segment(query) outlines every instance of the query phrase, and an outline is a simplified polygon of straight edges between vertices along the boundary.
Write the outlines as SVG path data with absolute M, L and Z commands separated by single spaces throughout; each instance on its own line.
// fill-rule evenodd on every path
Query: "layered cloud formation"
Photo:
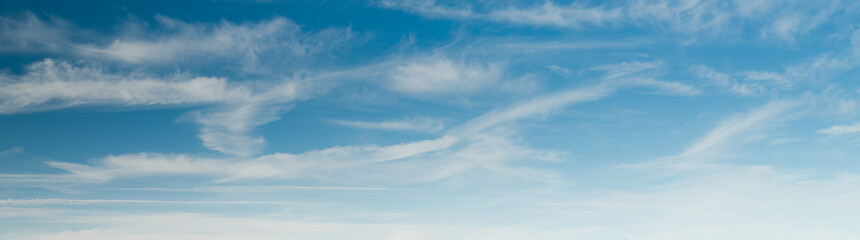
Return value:
M 58 2 L 44 6 L 20 2 L 0 15 L 0 160 L 0 238 L 13 239 L 446 239 L 856 239 L 858 173 L 859 85 L 854 79 L 860 62 L 860 30 L 855 28 L 859 4 L 837 1 L 672 1 L 474 2 L 405 0 L 336 3 L 266 2 L 217 2 L 158 7 L 159 3 L 101 5 L 82 16 Z

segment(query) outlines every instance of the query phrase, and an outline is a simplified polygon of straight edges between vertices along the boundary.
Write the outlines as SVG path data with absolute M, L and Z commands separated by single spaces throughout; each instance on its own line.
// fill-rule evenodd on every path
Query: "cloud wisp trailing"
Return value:
M 846 12 L 856 10 L 857 6 L 836 1 L 827 1 L 821 4 L 812 4 L 805 2 L 780 3 L 769 1 L 695 1 L 673 0 L 652 0 L 632 1 L 619 4 L 601 4 L 576 2 L 565 4 L 548 1 L 540 3 L 525 3 L 511 2 L 506 4 L 468 3 L 460 3 L 445 1 L 402 0 L 379 1 L 380 7 L 405 11 L 431 18 L 439 18 L 466 21 L 481 21 L 528 26 L 547 27 L 581 30 L 632 27 L 644 29 L 663 29 L 682 34 L 693 35 L 697 34 L 716 35 L 741 32 L 747 30 L 736 27 L 742 23 L 749 22 L 761 23 L 752 35 L 759 35 L 764 38 L 778 39 L 790 42 Z
M 413 131 L 433 133 L 438 132 L 444 129 L 444 121 L 440 119 L 424 118 L 410 118 L 405 120 L 383 121 L 379 122 L 361 121 L 335 120 L 327 120 L 333 124 L 354 128 L 375 130 L 398 131 Z
M 120 3 L 82 8 L 74 4 L 16 2 L 0 16 L 0 239 L 26 240 L 37 239 L 327 239 L 336 238 L 401 240 L 434 239 L 857 239 L 859 180 L 856 163 L 860 85 L 855 80 L 860 64 L 860 32 L 855 28 L 860 4 L 849 2 L 665 0 L 601 1 L 523 1 L 375 0 L 344 3 L 289 1 L 200 1 L 168 6 Z
M 156 200 L 142 200 L 120 199 L 57 199 L 52 198 L 48 199 L 10 199 L 0 200 L 0 206 L 34 206 L 57 205 L 165 205 L 163 204 L 172 205 L 280 205 L 295 204 L 297 203 L 270 201 L 178 201 Z
M 835 125 L 828 128 L 823 129 L 816 131 L 819 133 L 826 134 L 832 136 L 837 136 L 854 133 L 859 132 L 860 132 L 860 123 L 856 123 L 858 124 L 846 125 Z
M 310 91 L 303 82 L 286 80 L 281 83 L 275 83 L 263 92 L 250 84 L 234 82 L 223 78 L 201 77 L 189 77 L 181 74 L 164 78 L 134 73 L 123 75 L 108 73 L 98 67 L 77 67 L 65 62 L 58 62 L 49 59 L 30 65 L 24 75 L 2 75 L 0 83 L 0 114 L 16 114 L 84 106 L 111 106 L 121 108 L 181 107 L 192 106 L 209 106 L 206 110 L 196 111 L 192 114 L 193 120 L 201 125 L 200 137 L 208 149 L 241 156 L 249 156 L 260 152 L 265 142 L 262 138 L 248 136 L 251 128 L 276 120 L 282 108 L 276 105 L 303 99 Z
M 784 114 L 793 108 L 797 107 L 795 103 L 778 101 L 766 104 L 747 113 L 729 118 L 710 131 L 703 137 L 685 149 L 677 158 L 699 161 L 706 160 L 722 154 L 721 147 L 731 142 L 735 142 L 737 135 L 751 131 L 755 131 L 765 127 L 769 124 L 773 124 L 779 122 L 776 118 L 785 118 Z
M 543 181 L 552 176 L 551 172 L 524 167 L 508 167 L 509 162 L 524 160 L 541 160 L 558 163 L 558 156 L 564 155 L 557 151 L 537 150 L 517 145 L 516 141 L 511 140 L 511 130 L 501 130 L 509 124 L 528 118 L 551 113 L 577 103 L 593 101 L 608 97 L 617 89 L 641 87 L 659 89 L 674 89 L 678 86 L 647 78 L 641 79 L 635 74 L 655 67 L 640 67 L 647 64 L 634 63 L 603 67 L 607 74 L 598 85 L 563 91 L 538 97 L 488 112 L 447 131 L 439 138 L 386 146 L 341 146 L 295 154 L 277 153 L 255 157 L 225 158 L 204 158 L 186 155 L 144 153 L 110 156 L 96 162 L 92 165 L 54 161 L 47 163 L 53 167 L 69 171 L 72 175 L 88 181 L 108 181 L 122 177 L 136 177 L 165 174 L 172 175 L 201 175 L 214 177 L 220 181 L 233 181 L 247 179 L 280 178 L 289 179 L 318 178 L 355 168 L 364 168 L 367 174 L 352 176 L 348 174 L 338 174 L 343 177 L 375 181 L 371 175 L 390 175 L 392 171 L 409 172 L 411 176 L 396 174 L 391 176 L 408 178 L 404 182 L 434 181 L 457 175 L 473 169 L 484 169 L 501 174 Z M 334 122 L 353 127 L 393 130 L 404 130 L 403 125 L 359 122 Z M 247 143 L 248 139 L 237 141 Z

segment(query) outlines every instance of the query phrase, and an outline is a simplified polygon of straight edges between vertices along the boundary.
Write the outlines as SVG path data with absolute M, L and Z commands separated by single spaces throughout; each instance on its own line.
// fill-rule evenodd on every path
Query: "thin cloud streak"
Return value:
M 632 27 L 648 30 L 664 30 L 689 36 L 703 36 L 734 35 L 746 30 L 737 26 L 750 22 L 757 23 L 758 28 L 747 34 L 790 42 L 841 15 L 856 10 L 858 6 L 854 4 L 845 4 L 840 1 L 828 1 L 824 3 L 812 4 L 803 1 L 786 3 L 771 1 L 737 1 L 733 2 L 715 1 L 654 0 L 632 1 L 619 4 L 592 4 L 575 2 L 568 4 L 558 4 L 552 1 L 522 4 L 511 3 L 503 4 L 464 3 L 444 1 L 404 0 L 390 0 L 381 2 L 380 7 L 391 9 L 400 10 L 427 17 L 463 21 L 478 21 L 539 27 L 551 27 L 583 31 L 599 28 L 615 28 Z
M 0 206 L 34 206 L 57 205 L 284 205 L 307 204 L 307 203 L 284 202 L 276 201 L 179 201 L 157 200 L 141 200 L 119 199 L 67 199 L 45 198 L 43 199 L 0 199 Z
M 817 132 L 819 133 L 828 135 L 833 136 L 837 136 L 854 133 L 859 132 L 860 132 L 860 123 L 855 123 L 857 124 L 849 125 L 835 125 L 825 129 L 818 130 Z
M 444 126 L 443 121 L 439 119 L 423 118 L 410 118 L 405 120 L 385 121 L 378 122 L 360 121 L 334 120 L 328 120 L 329 122 L 337 125 L 355 128 L 375 130 L 398 131 L 413 131 L 434 133 L 443 130 Z
M 263 186 L 208 186 L 189 188 L 105 188 L 105 190 L 120 191 L 152 191 L 156 192 L 160 191 L 167 192 L 208 192 L 231 193 L 260 192 L 277 192 L 302 190 L 323 191 L 415 191 L 418 189 L 400 188 L 364 187 L 334 186 L 288 186 L 267 185 Z

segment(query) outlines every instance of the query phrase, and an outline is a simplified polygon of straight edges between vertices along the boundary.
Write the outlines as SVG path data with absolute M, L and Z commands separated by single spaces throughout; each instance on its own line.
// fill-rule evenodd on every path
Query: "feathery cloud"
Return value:
M 424 95 L 445 94 L 462 94 L 475 92 L 489 87 L 500 80 L 502 68 L 497 64 L 482 65 L 474 63 L 456 62 L 444 57 L 428 57 L 424 58 L 415 58 L 393 68 L 388 76 L 390 82 L 387 85 L 391 90 L 406 94 Z
M 817 132 L 833 136 L 837 136 L 858 132 L 860 132 L 860 123 L 856 123 L 858 124 L 848 125 L 835 125 L 825 129 L 818 130 Z
M 408 118 L 404 120 L 384 121 L 379 122 L 359 121 L 335 120 L 330 120 L 328 121 L 334 124 L 349 127 L 364 129 L 396 131 L 403 131 L 434 132 L 440 132 L 444 127 L 444 121 L 440 119 L 426 118 Z

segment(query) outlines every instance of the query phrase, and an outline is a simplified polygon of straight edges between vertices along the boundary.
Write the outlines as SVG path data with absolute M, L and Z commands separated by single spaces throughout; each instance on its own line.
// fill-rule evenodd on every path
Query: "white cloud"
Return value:
M 653 92 L 656 94 L 671 95 L 697 95 L 701 93 L 701 90 L 689 85 L 684 84 L 679 82 L 671 82 L 661 81 L 645 78 L 647 79 L 636 79 L 630 82 L 633 84 L 650 87 L 657 89 Z
M 739 73 L 744 76 L 747 80 L 756 81 L 765 81 L 774 85 L 788 87 L 794 83 L 781 74 L 772 72 L 758 71 L 747 71 Z
M 794 82 L 783 74 L 763 71 L 746 71 L 738 73 L 736 77 L 726 73 L 718 72 L 709 67 L 701 65 L 697 65 L 690 68 L 690 71 L 698 76 L 713 81 L 708 85 L 713 85 L 721 87 L 734 94 L 745 96 L 752 96 L 778 92 L 780 90 L 785 90 L 792 86 Z
M 469 18 L 474 14 L 470 6 L 459 6 L 455 7 L 438 5 L 435 1 L 409 1 L 387 0 L 377 2 L 382 6 L 388 8 L 403 9 L 408 11 L 417 13 L 423 16 L 438 18 L 444 18 L 465 19 Z
M 425 118 L 409 118 L 404 120 L 386 121 L 378 122 L 358 121 L 336 120 L 329 120 L 329 122 L 338 125 L 356 128 L 393 131 L 406 131 L 433 132 L 438 132 L 444 129 L 444 123 L 441 119 Z
M 756 16 L 737 16 L 734 4 L 725 4 L 718 1 L 690 1 L 658 0 L 656 1 L 635 1 L 626 6 L 630 21 L 634 21 L 633 24 L 642 24 L 647 27 L 646 23 L 667 28 L 673 31 L 683 33 L 702 33 L 719 34 L 730 30 L 732 21 L 741 21 L 748 17 L 758 17 Z
M 57 62 L 47 59 L 29 66 L 25 74 L 17 76 L 0 75 L 0 114 L 11 114 L 58 109 L 81 106 L 111 106 L 123 108 L 136 107 L 169 107 L 203 105 L 211 107 L 191 114 L 191 119 L 201 125 L 200 137 L 207 148 L 218 151 L 239 156 L 250 156 L 260 153 L 265 143 L 264 138 L 249 136 L 253 128 L 278 119 L 278 115 L 285 109 L 281 104 L 303 99 L 315 92 L 304 80 L 285 80 L 281 82 L 248 84 L 232 82 L 222 78 L 200 77 L 188 77 L 181 74 L 166 78 L 152 77 L 139 73 L 132 73 L 125 75 L 107 73 L 99 67 L 76 67 L 64 62 Z
M 651 75 L 649 71 L 659 69 L 663 64 L 655 62 L 625 62 L 625 63 L 602 65 L 591 69 L 608 72 L 598 85 L 557 92 L 549 95 L 541 96 L 515 104 L 505 109 L 497 109 L 482 115 L 465 123 L 461 126 L 452 129 L 451 132 L 466 135 L 474 134 L 499 125 L 542 114 L 546 114 L 572 104 L 583 102 L 599 100 L 610 95 L 619 88 L 640 87 L 647 87 L 656 88 L 658 93 L 664 93 L 684 95 L 698 94 L 699 90 L 685 84 L 674 82 L 665 82 L 646 78 Z
M 486 130 L 492 127 L 541 114 L 546 114 L 550 112 L 575 103 L 598 100 L 609 95 L 615 89 L 605 86 L 594 86 L 564 91 L 545 96 L 538 97 L 530 100 L 519 103 L 505 109 L 494 110 L 469 121 L 458 127 L 451 130 L 452 132 L 463 135 L 472 135 Z
M 355 35 L 349 27 L 335 27 L 309 32 L 305 31 L 297 24 L 286 18 L 279 16 L 253 23 L 235 23 L 224 20 L 219 23 L 200 23 L 186 22 L 159 15 L 155 16 L 156 24 L 150 29 L 149 24 L 132 18 L 115 27 L 119 31 L 112 35 L 79 28 L 65 20 L 51 16 L 44 20 L 29 11 L 15 16 L 0 16 L 0 52 L 44 52 L 55 53 L 53 59 L 67 56 L 90 60 L 115 60 L 138 66 L 155 67 L 178 66 L 182 69 L 205 68 L 217 65 L 219 71 L 236 72 L 260 76 L 277 77 L 303 69 L 313 64 L 321 55 L 332 54 L 349 46 Z M 103 39 L 113 39 L 108 43 L 104 43 Z
M 106 47 L 80 47 L 87 53 L 98 54 L 133 63 L 149 63 L 162 64 L 178 62 L 195 62 L 216 57 L 215 62 L 221 59 L 227 59 L 244 64 L 247 71 L 259 71 L 264 65 L 276 65 L 280 68 L 291 65 L 303 65 L 320 53 L 331 49 L 350 40 L 351 34 L 349 29 L 329 29 L 313 33 L 304 32 L 297 24 L 283 17 L 276 17 L 270 20 L 256 23 L 236 24 L 225 21 L 218 24 L 189 23 L 163 16 L 156 16 L 157 21 L 168 33 L 154 38 L 132 38 L 124 37 L 116 40 Z
M 444 57 L 428 57 L 422 58 L 418 58 L 412 59 L 401 65 L 394 67 L 388 75 L 389 83 L 387 87 L 394 91 L 406 94 L 411 94 L 422 95 L 427 94 L 431 95 L 436 94 L 462 94 L 475 92 L 489 87 L 498 82 L 502 74 L 502 70 L 500 64 L 490 64 L 486 65 L 474 63 L 456 62 Z
M 413 191 L 416 189 L 398 188 L 370 187 L 334 186 L 299 186 L 267 185 L 255 186 L 233 185 L 217 185 L 215 186 L 206 186 L 190 188 L 107 188 L 104 190 L 123 191 L 142 191 L 165 192 L 208 192 L 231 193 L 260 192 L 272 192 L 295 191 L 302 191 L 306 190 L 317 191 Z
M 546 68 L 551 71 L 562 76 L 567 76 L 571 74 L 572 73 L 571 70 L 568 69 L 557 65 L 547 65 Z
M 860 123 L 855 123 L 857 124 L 849 125 L 838 125 L 832 126 L 828 128 L 819 130 L 817 132 L 828 135 L 835 136 L 843 135 L 853 133 L 860 132 Z
M 0 157 L 6 156 L 7 155 L 19 153 L 23 153 L 24 152 L 24 148 L 20 147 L 15 147 L 13 148 L 7 150 L 1 151 L 0 152 Z
M 70 48 L 71 44 L 69 40 L 72 36 L 85 34 L 85 31 L 72 31 L 73 27 L 70 23 L 62 19 L 50 16 L 47 21 L 43 20 L 35 14 L 31 12 L 24 12 L 16 16 L 0 16 L 0 53 L 9 52 L 62 52 Z
M 611 9 L 596 7 L 583 6 L 575 3 L 565 6 L 559 6 L 550 1 L 546 1 L 543 5 L 526 8 L 521 8 L 509 7 L 492 11 L 485 17 L 494 21 L 517 24 L 541 26 L 550 26 L 576 28 L 581 28 L 585 25 L 600 25 L 619 21 L 623 15 L 621 9 Z
M 441 138 L 382 147 L 374 146 L 353 146 L 335 147 L 298 154 L 277 153 L 249 159 L 227 159 L 203 158 L 185 155 L 172 155 L 148 153 L 109 156 L 90 165 L 62 162 L 47 162 L 51 166 L 68 171 L 74 176 L 83 180 L 108 181 L 117 178 L 138 177 L 156 175 L 199 175 L 216 177 L 221 181 L 232 181 L 246 179 L 275 178 L 315 178 L 324 177 L 324 173 L 363 165 L 396 160 L 448 148 L 456 142 L 456 138 L 450 137 Z
M 654 80 L 653 77 L 659 76 L 659 70 L 663 68 L 662 62 L 644 62 L 634 61 L 632 62 L 626 62 L 615 64 L 610 64 L 602 65 L 590 68 L 591 70 L 607 72 L 604 78 L 605 84 L 618 85 L 618 87 L 639 86 L 650 87 L 656 89 L 653 93 L 657 94 L 676 95 L 696 95 L 702 92 L 700 90 L 692 86 L 679 82 L 670 82 Z
M 554 170 L 527 167 L 516 164 L 537 161 L 556 163 L 564 160 L 566 152 L 534 149 L 518 145 L 507 128 L 495 128 L 463 138 L 447 137 L 380 147 L 376 146 L 341 146 L 295 154 L 278 153 L 251 158 L 229 159 L 208 158 L 185 155 L 175 155 L 147 153 L 110 156 L 84 164 L 61 162 L 47 162 L 48 165 L 70 172 L 55 180 L 67 181 L 104 182 L 119 179 L 177 175 L 187 176 L 191 175 L 212 177 L 218 182 L 265 179 L 297 179 L 356 184 L 397 185 L 439 181 L 461 175 L 470 171 L 485 171 L 497 175 L 548 183 L 557 183 L 558 177 Z M 276 187 L 244 188 L 221 187 L 184 189 L 189 191 L 214 192 L 268 191 L 290 189 L 305 189 L 288 187 L 280 188 Z M 152 191 L 183 191 L 183 189 L 156 189 Z M 338 188 L 331 189 L 353 190 L 353 188 Z M 355 188 L 355 190 L 378 190 L 372 189 Z
M 615 64 L 610 64 L 602 65 L 591 68 L 591 70 L 603 71 L 607 73 L 605 78 L 609 79 L 613 79 L 623 77 L 629 77 L 634 74 L 641 74 L 648 71 L 655 70 L 662 68 L 663 64 L 659 62 L 644 62 L 635 61 L 631 62 L 626 62 Z
M 58 205 L 151 205 L 155 204 L 170 205 L 279 205 L 296 204 L 290 202 L 268 201 L 182 201 L 160 200 L 147 200 L 125 199 L 63 199 L 49 198 L 47 199 L 0 199 L 0 206 L 35 206 Z
M 69 171 L 73 176 L 92 181 L 107 181 L 120 177 L 135 177 L 165 174 L 175 174 L 212 176 L 224 181 L 265 178 L 319 178 L 328 175 L 338 179 L 363 179 L 386 182 L 395 179 L 400 182 L 433 181 L 457 175 L 473 169 L 484 169 L 504 175 L 543 181 L 554 175 L 544 170 L 508 166 L 511 161 L 542 161 L 559 162 L 564 152 L 537 150 L 517 145 L 510 137 L 510 130 L 503 130 L 499 126 L 539 114 L 546 114 L 574 103 L 597 100 L 610 94 L 613 89 L 604 85 L 565 91 L 519 103 L 507 108 L 489 112 L 449 131 L 446 137 L 383 147 L 371 146 L 346 146 L 306 152 L 298 155 L 279 153 L 250 158 L 226 159 L 200 158 L 186 155 L 136 154 L 110 156 L 89 165 L 61 162 L 48 162 L 51 166 Z M 352 168 L 364 169 L 362 174 L 346 170 Z M 419 161 L 387 161 L 405 158 L 415 159 Z
M 757 108 L 747 113 L 729 118 L 710 131 L 703 137 L 688 147 L 680 154 L 676 157 L 688 160 L 696 161 L 709 160 L 707 159 L 723 154 L 720 148 L 731 142 L 735 142 L 737 136 L 743 133 L 760 130 L 770 124 L 777 122 L 775 118 L 779 117 L 786 112 L 797 105 L 793 103 L 787 102 L 776 101 Z
M 48 110 L 78 106 L 95 105 L 142 106 L 165 105 L 189 105 L 247 101 L 251 92 L 250 88 L 237 84 L 229 83 L 226 79 L 203 77 L 192 78 L 160 79 L 131 75 L 125 76 L 106 74 L 98 67 L 75 67 L 65 62 L 56 62 L 50 58 L 29 66 L 26 74 L 20 76 L 0 75 L 0 113 L 6 114 Z
M 216 107 L 204 110 L 191 112 L 192 119 L 201 126 L 199 137 L 203 142 L 203 145 L 209 149 L 231 154 L 242 157 L 249 157 L 258 154 L 263 151 L 266 143 L 265 139 L 260 136 L 252 136 L 252 130 L 257 127 L 279 119 L 279 114 L 288 109 L 284 107 L 272 104 L 294 100 L 292 94 L 288 93 L 280 99 L 267 102 L 264 100 L 258 100 L 261 102 L 254 102 Z
M 646 0 L 590 5 L 575 3 L 565 5 L 549 1 L 538 3 L 509 2 L 504 4 L 479 2 L 472 5 L 460 4 L 444 1 L 404 0 L 398 1 L 383 1 L 382 7 L 402 10 L 424 16 L 435 18 L 444 18 L 465 21 L 482 21 L 533 26 L 549 26 L 563 28 L 587 30 L 591 27 L 602 27 L 607 24 L 615 26 L 631 26 L 646 29 L 668 30 L 678 33 L 692 35 L 699 34 L 718 35 L 739 33 L 749 28 L 758 30 L 754 33 L 768 39 L 774 35 L 779 39 L 790 41 L 828 22 L 841 11 L 854 10 L 857 6 L 839 1 L 812 4 L 804 1 L 702 1 L 680 0 Z
M 695 65 L 690 68 L 690 71 L 696 74 L 701 77 L 706 78 L 712 81 L 714 85 L 723 86 L 723 87 L 728 86 L 732 83 L 732 77 L 726 73 L 718 72 L 711 68 L 703 65 Z
M 51 90 L 35 100 L 17 101 L 34 97 L 17 91 L 5 92 L 3 98 L 15 100 L 3 102 L 29 102 L 18 107 L 7 107 L 9 112 L 22 112 L 82 105 L 103 105 L 107 104 L 148 105 L 211 103 L 216 105 L 190 114 L 189 118 L 201 125 L 200 137 L 207 148 L 237 156 L 240 158 L 202 158 L 185 155 L 137 154 L 110 156 L 90 165 L 50 161 L 51 166 L 67 170 L 75 176 L 92 181 L 106 181 L 121 176 L 133 177 L 160 174 L 187 174 L 213 176 L 221 180 L 268 178 L 308 178 L 327 171 L 398 159 L 449 148 L 459 142 L 463 148 L 452 150 L 439 158 L 443 159 L 470 151 L 471 147 L 485 148 L 492 146 L 495 152 L 507 152 L 507 156 L 489 154 L 487 165 L 468 162 L 442 164 L 440 171 L 454 173 L 477 167 L 510 175 L 528 176 L 536 174 L 534 169 L 507 167 L 504 163 L 515 160 L 553 159 L 558 162 L 558 152 L 534 150 L 511 143 L 503 135 L 487 144 L 477 144 L 488 140 L 480 138 L 501 125 L 537 115 L 549 113 L 571 104 L 604 98 L 620 87 L 652 87 L 671 94 L 694 94 L 695 90 L 679 83 L 672 83 L 640 78 L 641 72 L 659 67 L 659 63 L 644 63 L 636 62 L 602 66 L 594 69 L 607 71 L 608 75 L 600 85 L 559 92 L 515 104 L 508 108 L 491 111 L 449 131 L 448 135 L 455 136 L 384 147 L 368 146 L 335 147 L 323 150 L 306 152 L 298 155 L 279 153 L 255 157 L 265 145 L 265 139 L 254 135 L 253 128 L 278 119 L 278 115 L 287 109 L 283 104 L 302 99 L 316 91 L 304 81 L 289 81 L 252 88 L 245 85 L 234 85 L 222 79 L 210 82 L 190 84 L 195 94 L 182 92 L 186 83 L 174 86 L 164 81 L 148 80 L 130 80 L 126 77 L 104 74 L 97 69 L 72 67 L 67 64 L 56 65 L 49 59 L 33 69 L 49 69 L 34 71 L 23 78 L 30 79 L 24 83 L 55 82 L 70 85 L 85 83 L 82 87 L 51 87 L 36 85 L 19 88 L 40 93 Z M 439 131 L 439 125 L 420 121 L 371 123 L 342 121 L 337 123 L 358 127 L 384 129 L 418 129 Z M 434 60 L 430 66 L 444 66 L 443 70 L 457 69 L 448 59 Z M 410 70 L 428 68 L 414 63 L 399 66 L 401 71 L 420 77 Z M 85 90 L 103 85 L 105 93 L 93 94 Z M 487 74 L 483 68 L 480 74 L 466 73 L 467 78 Z M 174 97 L 200 96 L 195 98 L 167 101 Z M 139 87 L 140 84 L 159 86 L 152 88 Z M 448 176 L 452 174 L 428 173 L 432 175 Z M 443 77 L 444 81 L 456 81 L 452 78 Z M 85 81 L 90 78 L 103 80 Z M 113 86 L 124 81 L 128 83 Z
M 768 37 L 774 37 L 786 41 L 793 42 L 795 37 L 807 33 L 818 26 L 823 24 L 836 15 L 841 11 L 850 10 L 857 7 L 850 4 L 844 4 L 840 1 L 825 1 L 814 4 L 802 1 L 795 4 L 794 8 L 785 9 L 775 18 L 762 29 L 762 35 Z

